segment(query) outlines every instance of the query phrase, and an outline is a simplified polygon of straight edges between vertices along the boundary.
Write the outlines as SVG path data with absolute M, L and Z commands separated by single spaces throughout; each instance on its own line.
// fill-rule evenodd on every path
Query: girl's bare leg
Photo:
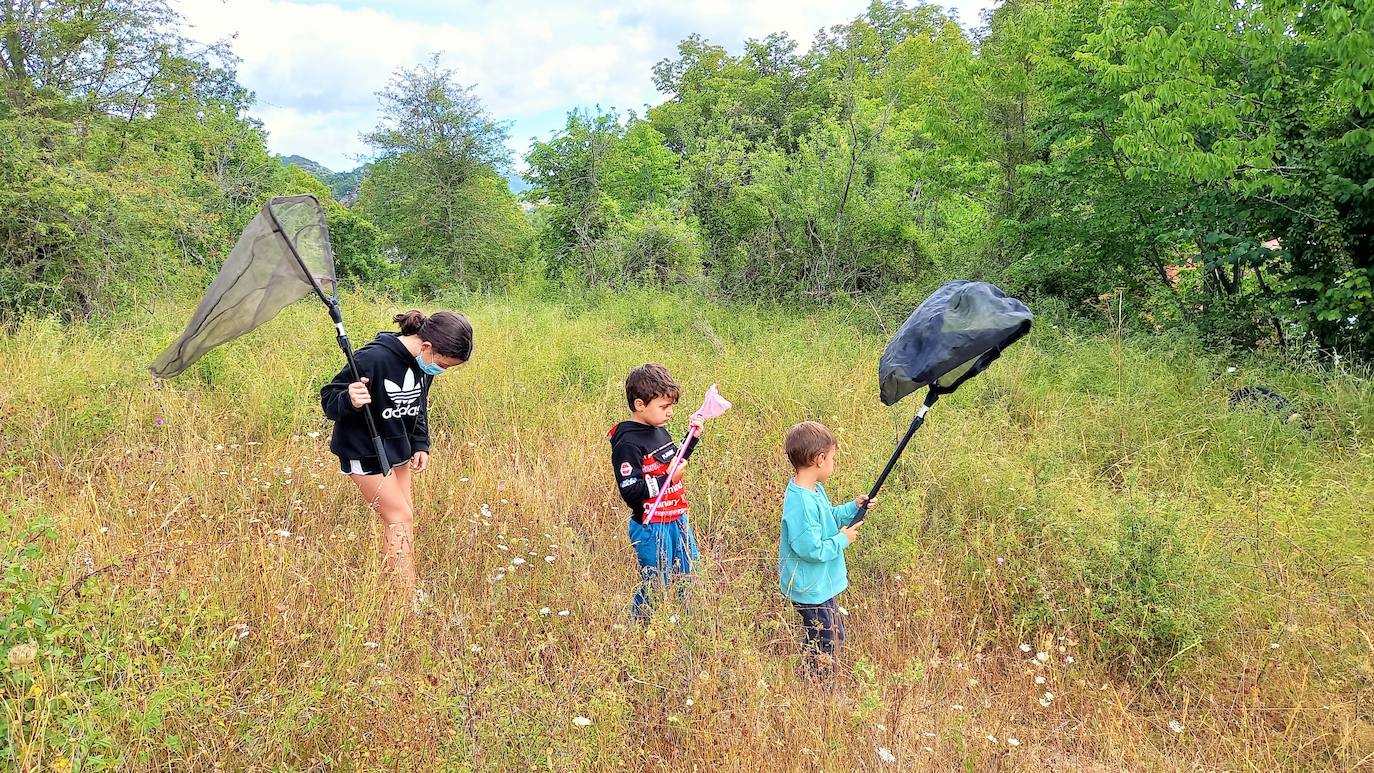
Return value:
M 375 475 L 350 475 L 366 501 L 378 514 L 383 524 L 383 550 L 386 567 L 400 582 L 407 597 L 413 593 L 417 579 L 414 563 L 413 548 L 413 509 L 410 497 L 410 470 L 402 466 L 394 468 L 391 476 Z

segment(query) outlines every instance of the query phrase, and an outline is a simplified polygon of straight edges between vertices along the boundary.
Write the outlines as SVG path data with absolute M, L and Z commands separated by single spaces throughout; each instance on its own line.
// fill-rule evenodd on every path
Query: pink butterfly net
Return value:
M 686 439 L 680 446 L 667 471 L 668 480 L 645 512 L 644 523 L 651 522 L 664 496 L 671 485 L 672 477 L 683 462 L 683 453 L 697 433 L 696 420 L 704 420 L 716 418 L 722 415 L 732 407 L 732 403 L 720 395 L 715 384 L 712 384 L 707 391 L 702 405 L 692 416 L 694 426 L 690 429 Z

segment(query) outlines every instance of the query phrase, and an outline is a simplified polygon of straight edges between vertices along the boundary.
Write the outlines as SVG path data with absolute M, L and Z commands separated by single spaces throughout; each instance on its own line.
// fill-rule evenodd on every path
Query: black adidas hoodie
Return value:
M 677 446 L 665 428 L 650 426 L 634 420 L 626 420 L 615 425 L 607 435 L 612 448 L 611 456 L 619 491 L 626 504 L 631 507 L 633 520 L 642 524 L 646 504 L 650 504 L 667 482 L 667 469 L 677 451 Z M 652 523 L 673 521 L 687 513 L 688 505 L 683 486 L 680 482 L 671 486 L 665 494 Z M 689 458 L 699 443 L 699 436 L 693 438 L 684 451 L 684 458 Z
M 395 333 L 382 332 L 374 340 L 355 352 L 355 360 L 360 377 L 367 377 L 373 414 L 391 464 L 395 465 L 408 460 L 418 451 L 428 451 L 430 446 L 427 418 L 427 397 L 432 378 L 421 371 L 416 361 Z M 354 379 L 346 366 L 332 381 L 321 388 L 321 402 L 325 416 L 335 422 L 330 450 L 342 459 L 375 460 L 375 453 L 367 428 L 363 410 L 354 408 L 348 396 L 348 386 Z

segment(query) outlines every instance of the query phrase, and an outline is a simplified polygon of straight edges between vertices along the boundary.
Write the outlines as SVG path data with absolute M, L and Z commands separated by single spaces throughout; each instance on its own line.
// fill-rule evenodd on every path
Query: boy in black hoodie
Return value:
M 632 511 L 628 529 L 643 581 L 633 600 L 631 611 L 636 620 L 647 620 L 651 613 L 651 582 L 666 585 L 670 579 L 691 573 L 693 563 L 700 555 L 687 518 L 688 504 L 682 482 L 687 460 L 695 449 L 700 428 L 683 452 L 683 460 L 670 481 L 666 473 L 678 449 L 665 427 L 680 396 L 680 388 L 662 365 L 647 364 L 632 370 L 626 380 L 626 401 L 632 413 L 630 419 L 617 424 L 610 430 L 611 458 L 619 492 Z M 662 491 L 664 495 L 656 510 L 645 512 Z

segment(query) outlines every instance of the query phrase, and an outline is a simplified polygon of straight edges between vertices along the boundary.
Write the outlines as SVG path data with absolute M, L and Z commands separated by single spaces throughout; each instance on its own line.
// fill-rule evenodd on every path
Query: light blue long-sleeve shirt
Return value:
M 784 497 L 779 552 L 780 587 L 783 594 L 793 601 L 808 604 L 825 602 L 846 589 L 848 582 L 843 552 L 850 544 L 848 538 L 839 532 L 840 526 L 846 526 L 858 515 L 858 507 L 852 502 L 837 506 L 831 504 L 822 486 L 818 483 L 815 491 L 810 491 L 790 480 Z

